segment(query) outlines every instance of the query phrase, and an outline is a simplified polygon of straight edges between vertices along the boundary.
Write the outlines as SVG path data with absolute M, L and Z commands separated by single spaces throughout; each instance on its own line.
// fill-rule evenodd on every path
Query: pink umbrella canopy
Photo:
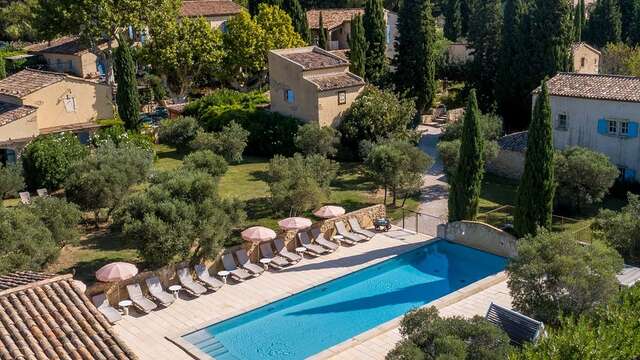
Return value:
M 272 230 L 268 228 L 260 226 L 255 226 L 247 229 L 241 232 L 241 236 L 244 240 L 252 242 L 259 242 L 272 240 L 276 238 L 276 233 Z
M 281 228 L 285 230 L 299 230 L 309 228 L 312 224 L 311 220 L 306 218 L 298 217 L 291 217 L 279 221 L 278 223 Z
M 115 262 L 106 265 L 99 269 L 96 273 L 96 277 L 99 281 L 108 282 L 112 282 L 130 279 L 138 273 L 138 270 L 135 265 L 129 263 L 123 262 Z
M 345 214 L 345 209 L 341 207 L 337 206 L 328 205 L 324 206 L 323 206 L 314 212 L 314 215 L 321 218 L 327 218 L 325 219 L 337 217 L 342 215 Z

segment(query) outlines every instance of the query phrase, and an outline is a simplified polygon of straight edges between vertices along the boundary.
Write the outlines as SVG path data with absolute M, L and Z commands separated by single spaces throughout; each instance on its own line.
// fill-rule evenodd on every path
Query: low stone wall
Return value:
M 483 251 L 497 255 L 511 258 L 517 256 L 517 238 L 508 233 L 490 225 L 484 223 L 471 221 L 460 221 L 438 225 L 438 237 Z
M 166 266 L 156 270 L 141 272 L 134 277 L 125 281 L 110 283 L 99 282 L 87 288 L 86 293 L 89 297 L 102 292 L 106 293 L 109 300 L 112 305 L 116 304 L 120 301 L 128 298 L 126 286 L 133 283 L 139 283 L 146 294 L 147 289 L 144 280 L 152 276 L 158 276 L 165 289 L 170 286 L 179 283 L 176 273 L 176 269 L 190 265 L 186 262 Z M 311 228 L 319 228 L 329 240 L 335 233 L 334 223 L 337 221 L 344 221 L 346 227 L 349 228 L 347 219 L 353 217 L 357 218 L 361 225 L 367 228 L 373 226 L 373 219 L 387 216 L 385 206 L 381 204 L 354 211 L 339 217 L 318 222 L 313 224 Z M 205 265 L 212 270 L 212 274 L 223 269 L 221 258 L 223 254 L 234 253 L 240 249 L 245 249 L 249 255 L 252 262 L 258 262 L 260 256 L 258 244 L 246 242 L 245 243 L 224 249 L 219 254 L 216 258 L 205 262 Z M 283 238 L 288 249 L 292 251 L 297 247 L 296 236 L 296 231 L 287 231 L 278 233 L 279 237 Z
M 524 170 L 524 163 L 525 157 L 525 153 L 500 149 L 497 156 L 486 164 L 486 168 L 487 172 L 503 177 L 516 180 L 520 179 Z

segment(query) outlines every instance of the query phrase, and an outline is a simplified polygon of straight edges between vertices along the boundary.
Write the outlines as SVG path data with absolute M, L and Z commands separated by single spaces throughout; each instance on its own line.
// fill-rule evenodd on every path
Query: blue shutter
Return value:
M 636 122 L 630 121 L 628 124 L 629 129 L 628 134 L 629 137 L 632 138 L 638 137 L 638 122 Z
M 603 135 L 608 133 L 608 123 L 606 119 L 602 118 L 598 120 L 597 130 L 599 134 L 603 134 Z
M 636 171 L 632 169 L 627 168 L 624 172 L 624 179 L 631 182 L 635 181 L 636 177 Z
M 133 40 L 134 38 L 134 31 L 132 26 L 129 26 L 128 29 L 128 34 L 130 39 Z

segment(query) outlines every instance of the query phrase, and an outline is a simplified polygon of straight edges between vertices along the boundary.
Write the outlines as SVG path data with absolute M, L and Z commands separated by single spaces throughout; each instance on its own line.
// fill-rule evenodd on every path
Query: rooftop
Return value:
M 38 281 L 47 280 L 58 275 L 45 273 L 29 271 L 19 271 L 3 275 L 0 276 L 0 291 L 16 287 L 33 283 Z
M 37 360 L 60 359 L 133 359 L 137 358 L 115 334 L 107 321 L 80 289 L 75 284 L 70 274 L 48 278 L 44 280 L 0 291 L 0 359 L 33 359 Z
M 40 89 L 63 80 L 66 76 L 66 74 L 29 69 L 25 69 L 2 80 L 0 80 L 0 94 L 18 97 L 22 97 L 30 94 Z
M 342 49 L 338 50 L 334 50 L 330 51 L 330 53 L 340 58 L 348 61 L 349 60 L 348 56 L 349 52 L 349 49 Z
M 186 0 L 182 2 L 180 11 L 181 15 L 187 17 L 210 16 L 233 15 L 240 13 L 242 10 L 241 6 L 230 0 Z
M 356 86 L 364 86 L 365 84 L 363 79 L 351 73 L 342 73 L 323 75 L 318 76 L 314 77 L 308 77 L 307 79 L 317 85 L 321 91 L 332 90 L 346 88 Z
M 588 44 L 585 42 L 580 42 L 572 44 L 572 50 L 574 50 L 580 47 L 585 47 L 590 50 L 598 54 L 601 54 L 601 52 L 592 46 Z
M 360 15 L 364 14 L 364 8 L 346 8 L 344 9 L 315 9 L 307 11 L 307 20 L 311 29 L 319 29 L 319 22 L 320 12 L 322 12 L 323 25 L 327 30 L 332 30 L 342 25 L 345 21 L 349 21 L 356 15 Z
M 505 150 L 524 153 L 526 149 L 527 145 L 528 137 L 528 131 L 518 132 L 509 134 L 502 137 L 498 140 L 498 144 L 502 150 Z
M 30 106 L 23 106 L 4 102 L 0 102 L 0 126 L 3 126 L 31 114 L 37 110 L 37 108 Z M 0 289 L 3 289 L 4 276 L 0 276 Z
M 549 95 L 590 99 L 630 102 L 640 102 L 640 78 L 636 77 L 613 75 L 583 74 L 573 73 L 560 73 L 548 81 Z M 540 92 L 540 88 L 537 88 L 534 93 Z
M 78 36 L 65 36 L 49 41 L 47 41 L 30 45 L 24 48 L 27 51 L 33 53 L 50 53 L 61 54 L 78 55 L 89 51 L 89 47 L 81 41 Z M 107 43 L 105 41 L 98 46 L 102 46 Z
M 314 46 L 315 47 L 308 47 L 293 49 L 286 49 L 278 54 L 285 58 L 301 65 L 306 70 L 310 70 L 328 68 L 344 65 L 349 65 L 348 61 Z

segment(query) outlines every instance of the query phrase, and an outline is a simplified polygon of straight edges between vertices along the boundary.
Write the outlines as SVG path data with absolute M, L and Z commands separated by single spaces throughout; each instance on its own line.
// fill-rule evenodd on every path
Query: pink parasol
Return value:
M 252 242 L 259 242 L 272 240 L 276 238 L 276 233 L 272 230 L 268 228 L 260 226 L 255 226 L 247 229 L 241 232 L 241 236 L 244 240 Z
M 314 214 L 318 217 L 327 219 L 337 217 L 342 215 L 345 214 L 345 209 L 341 207 L 337 206 L 328 205 L 324 206 L 323 206 L 314 212 Z
M 106 265 L 99 269 L 96 273 L 96 277 L 99 281 L 108 282 L 112 282 L 124 280 L 129 279 L 135 276 L 139 272 L 135 265 L 129 263 L 123 262 L 115 262 Z
M 312 223 L 310 219 L 299 217 L 291 217 L 279 221 L 278 223 L 281 228 L 285 230 L 298 230 L 305 229 L 311 227 Z

